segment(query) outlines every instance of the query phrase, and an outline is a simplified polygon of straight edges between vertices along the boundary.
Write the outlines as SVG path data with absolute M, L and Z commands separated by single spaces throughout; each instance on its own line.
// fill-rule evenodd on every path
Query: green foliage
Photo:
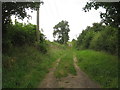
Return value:
M 59 78 L 68 76 L 70 74 L 76 75 L 76 71 L 74 67 L 73 60 L 73 53 L 74 51 L 72 49 L 68 48 L 69 49 L 65 49 L 67 50 L 63 52 L 65 54 L 63 55 L 62 53 L 62 58 L 61 56 L 60 61 L 58 65 L 54 74 L 55 74 L 56 78 Z
M 72 48 L 76 48 L 76 41 L 78 40 L 72 39 L 72 42 L 70 43 L 72 46 Z
M 36 42 L 35 44 L 38 50 L 43 53 L 45 54 L 47 52 L 47 48 L 48 44 L 44 41 L 45 42 Z
M 88 26 L 86 29 L 82 31 L 82 32 L 77 39 L 78 39 L 77 42 L 77 48 L 80 49 L 85 49 L 89 48 L 90 44 L 91 41 L 94 36 L 97 32 L 101 31 L 104 26 L 101 25 L 101 23 L 93 23 L 93 27 Z M 99 27 L 100 27 L 100 28 L 99 29 Z
M 53 35 L 55 38 L 57 35 L 57 39 L 56 42 L 58 42 L 62 44 L 66 44 L 69 39 L 68 31 L 69 32 L 70 31 L 69 26 L 67 21 L 63 21 L 62 19 L 62 21 L 58 23 L 58 24 L 53 27 L 54 30 Z
M 118 88 L 118 58 L 115 56 L 113 56 L 109 54 L 103 52 L 99 52 L 90 50 L 85 50 L 81 51 L 77 51 L 76 53 L 78 61 L 78 66 L 91 77 L 91 79 L 95 80 L 97 82 L 102 86 L 100 87 L 107 88 Z
M 46 53 L 47 51 L 47 43 L 46 43 L 44 34 L 40 33 L 40 42 L 36 43 L 36 25 L 30 24 L 30 23 L 26 25 L 27 24 L 18 23 L 20 22 L 15 22 L 15 24 L 10 24 L 7 26 L 8 30 L 8 31 L 5 38 L 3 38 L 3 52 L 7 52 L 11 47 L 18 46 L 16 47 L 27 45 L 33 45 L 31 46 L 35 45 L 42 53 Z
M 100 50 L 108 52 L 112 54 L 117 54 L 118 52 L 118 45 L 117 47 L 118 43 L 118 36 L 117 38 L 118 34 L 118 30 L 117 29 L 110 26 L 105 26 L 98 23 L 94 23 L 92 27 L 88 27 L 84 30 L 82 32 L 79 36 L 76 43 L 77 45 L 76 47 L 79 49 L 89 49 Z
M 46 52 L 47 54 L 47 48 L 48 50 L 47 46 L 48 48 L 48 42 L 45 40 L 46 38 L 44 34 L 40 33 L 40 35 L 39 42 L 37 42 L 36 40 L 35 45 L 39 51 L 40 51 L 45 54 Z
M 21 45 L 34 43 L 36 39 L 36 33 L 35 35 L 36 30 L 35 32 L 36 26 L 31 24 L 25 25 L 24 25 L 20 23 L 16 23 L 15 26 L 14 24 L 12 30 L 9 30 L 10 33 L 9 34 L 11 35 L 12 43 L 15 45 L 20 45 L 21 47 Z
M 117 54 L 118 52 L 118 46 L 117 48 L 118 42 L 118 38 L 117 40 L 118 36 L 117 38 L 118 34 L 117 36 L 118 33 L 116 29 L 111 27 L 106 27 L 105 30 L 104 30 L 101 32 L 96 34 L 92 41 L 91 42 L 91 46 L 89 46 L 93 49 L 98 50 L 103 50 L 109 52 L 113 54 Z
M 34 31 L 35 33 L 35 25 L 30 24 L 28 25 L 24 25 L 17 22 L 16 23 L 15 25 L 12 25 L 11 20 L 11 16 L 14 15 L 18 17 L 20 19 L 24 19 L 25 17 L 29 18 L 30 16 L 31 15 L 27 15 L 26 9 L 31 9 L 31 11 L 33 10 L 37 10 L 37 9 L 40 5 L 40 4 L 44 2 L 40 1 L 42 2 L 17 2 L 13 1 L 15 2 L 2 2 L 2 28 L 3 26 L 2 31 L 2 35 L 3 41 L 2 39 L 3 43 L 2 41 L 3 47 L 3 52 L 5 52 L 10 48 L 15 45 L 15 46 L 18 45 L 16 46 L 20 45 L 19 46 L 23 45 L 27 43 L 28 44 L 34 43 L 35 36 Z
M 38 49 L 32 46 L 29 46 L 28 45 L 24 46 L 11 48 L 7 54 L 3 54 L 2 60 L 3 60 L 2 68 L 2 72 L 3 76 L 2 83 L 3 88 L 37 88 L 38 86 L 44 78 L 47 73 L 49 68 L 53 67 L 53 62 L 59 58 L 63 52 L 64 49 L 54 48 L 49 47 L 48 52 L 45 54 L 40 53 Z M 52 43 L 48 42 L 46 43 L 50 44 Z M 52 45 L 53 47 L 56 45 Z
M 6 33 L 8 32 L 7 25 L 11 23 L 11 16 L 14 15 L 18 17 L 18 18 L 23 20 L 26 16 L 28 18 L 31 16 L 27 14 L 27 10 L 25 9 L 30 9 L 31 11 L 36 10 L 37 10 L 37 9 L 40 5 L 40 4 L 44 3 L 42 1 L 40 2 L 33 2 L 35 1 L 31 2 L 19 2 L 13 1 L 15 2 L 2 2 L 2 28 L 3 26 L 2 30 L 3 36 L 1 37 L 6 38 Z
M 6 34 L 6 36 L 7 37 L 3 38 L 3 52 L 7 50 L 13 46 L 21 46 L 26 44 L 31 45 L 35 42 L 36 39 L 35 30 L 36 29 L 35 25 L 30 24 L 26 25 L 24 23 L 24 25 L 21 23 L 16 22 L 13 26 L 13 24 L 9 24 L 7 27 L 8 31 Z
M 87 1 L 87 3 L 83 9 L 85 12 L 91 10 L 91 8 L 93 8 L 97 10 L 99 7 L 102 7 L 106 9 L 106 12 L 105 13 L 101 12 L 100 15 L 101 19 L 102 17 L 102 22 L 103 22 L 107 25 L 109 25 L 119 28 L 119 24 L 120 18 L 119 19 L 120 15 L 120 12 L 119 14 L 120 9 L 119 5 L 120 7 L 120 3 L 118 2 L 95 2 L 98 0 L 91 0 L 93 1 L 88 3 Z
M 41 3 L 44 3 L 42 2 L 3 2 L 2 5 L 2 13 L 3 15 L 2 16 L 3 24 L 8 24 L 10 19 L 10 16 L 15 15 L 19 17 L 19 19 L 24 19 L 25 17 L 29 17 L 31 16 L 27 15 L 27 13 L 25 9 L 29 9 L 30 8 L 32 10 L 37 10 L 37 9 Z

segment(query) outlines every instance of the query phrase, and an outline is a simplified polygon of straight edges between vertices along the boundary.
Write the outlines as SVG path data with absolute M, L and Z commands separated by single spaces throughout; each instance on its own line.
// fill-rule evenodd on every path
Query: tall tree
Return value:
M 112 27 L 119 28 L 115 30 L 117 30 L 119 31 L 117 32 L 120 33 L 120 30 L 119 30 L 118 29 L 120 29 L 120 0 L 119 2 L 95 2 L 98 0 L 92 0 L 92 2 L 87 3 L 84 8 L 83 8 L 85 12 L 91 10 L 91 8 L 93 8 L 97 10 L 99 7 L 102 7 L 106 9 L 106 12 L 105 13 L 101 12 L 100 15 L 101 19 L 102 17 L 102 22 L 106 24 L 107 25 L 114 26 Z M 120 34 L 118 34 L 118 46 L 120 49 Z M 120 54 L 118 51 L 118 55 L 120 59 Z
M 30 9 L 31 11 L 36 10 L 39 8 L 40 4 L 44 4 L 43 3 L 42 1 L 38 2 L 34 2 L 35 1 L 33 0 L 33 2 L 16 2 L 18 1 L 16 0 L 13 2 L 2 2 L 2 44 L 3 48 L 6 48 L 6 50 L 9 45 L 9 38 L 8 34 L 9 36 L 8 32 L 9 28 L 8 30 L 10 23 L 11 25 L 11 16 L 14 15 L 18 17 L 18 18 L 23 20 L 25 17 L 29 18 L 30 16 L 31 15 L 27 15 L 27 13 L 26 9 Z
M 119 19 L 120 15 L 120 9 L 119 5 L 120 7 L 120 2 L 95 2 L 98 0 L 90 0 L 93 1 L 88 3 L 87 1 L 87 3 L 83 9 L 86 13 L 88 11 L 92 9 L 90 8 L 93 8 L 97 10 L 99 7 L 102 7 L 106 9 L 106 12 L 105 13 L 101 12 L 100 15 L 101 19 L 102 17 L 102 23 L 103 21 L 106 25 L 110 25 L 118 28 L 120 24 L 120 17 Z
M 29 8 L 32 10 L 37 10 L 37 9 L 41 3 L 44 3 L 42 2 L 2 2 L 2 19 L 3 33 L 3 37 L 4 37 L 7 31 L 6 32 L 7 28 L 6 30 L 7 26 L 5 26 L 11 22 L 11 16 L 14 15 L 18 16 L 18 18 L 23 20 L 25 17 L 29 17 L 31 15 L 27 15 L 26 9 L 30 9 Z
M 58 24 L 53 27 L 54 31 L 53 34 L 54 38 L 57 37 L 57 41 L 62 44 L 66 44 L 69 39 L 69 34 L 68 36 L 69 30 L 70 32 L 69 26 L 67 21 L 63 21 L 62 19 L 62 21 L 58 23 Z

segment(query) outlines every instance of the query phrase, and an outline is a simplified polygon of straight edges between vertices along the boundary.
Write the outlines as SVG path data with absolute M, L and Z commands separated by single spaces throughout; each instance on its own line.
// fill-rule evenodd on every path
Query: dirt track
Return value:
M 77 66 L 77 61 L 76 57 L 73 58 L 74 62 L 74 66 L 76 70 L 77 74 L 76 76 L 70 74 L 66 77 L 62 78 L 58 80 L 56 79 L 54 75 L 54 70 L 55 72 L 56 68 L 58 65 L 60 61 L 60 59 L 57 60 L 54 66 L 54 68 L 51 68 L 49 72 L 46 76 L 45 78 L 39 86 L 39 88 L 100 88 L 100 86 L 94 82 Z

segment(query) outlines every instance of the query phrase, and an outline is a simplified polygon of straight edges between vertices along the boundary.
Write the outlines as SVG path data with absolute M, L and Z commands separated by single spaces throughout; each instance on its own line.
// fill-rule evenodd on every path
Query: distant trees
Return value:
M 68 36 L 69 30 L 70 32 L 69 26 L 67 21 L 63 21 L 62 19 L 62 21 L 58 23 L 58 24 L 53 27 L 54 31 L 53 33 L 54 39 L 56 36 L 57 40 L 56 41 L 62 44 L 66 44 L 69 39 L 69 34 Z
M 117 54 L 118 52 L 118 29 L 116 28 L 114 28 L 110 26 L 105 26 L 100 23 L 94 23 L 92 27 L 87 27 L 84 31 L 83 29 L 82 33 L 78 36 L 76 44 L 78 45 L 76 47 L 79 49 L 89 49 L 100 50 L 108 52 L 113 54 Z

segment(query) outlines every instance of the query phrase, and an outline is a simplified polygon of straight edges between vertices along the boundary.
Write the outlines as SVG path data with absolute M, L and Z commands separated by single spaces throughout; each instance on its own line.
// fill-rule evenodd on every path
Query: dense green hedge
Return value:
M 3 46 L 2 44 L 3 48 L 3 52 L 6 52 L 11 48 L 15 46 L 20 47 L 18 46 L 31 45 L 36 45 L 36 25 L 30 24 L 24 24 L 17 22 L 14 23 L 16 24 L 12 24 L 12 23 L 8 25 L 7 26 L 7 30 L 6 30 L 7 32 L 5 36 L 7 37 L 3 38 L 3 44 L 2 42 Z M 47 51 L 46 48 L 45 38 L 44 34 L 40 33 L 40 41 L 37 48 L 39 48 L 39 50 L 45 53 Z
M 108 52 L 112 54 L 117 54 L 118 52 L 118 31 L 117 29 L 110 26 L 105 26 L 100 23 L 94 23 L 92 27 L 88 27 L 84 30 L 82 32 L 79 36 L 77 42 L 77 48 L 80 49 L 89 49 L 100 50 Z

